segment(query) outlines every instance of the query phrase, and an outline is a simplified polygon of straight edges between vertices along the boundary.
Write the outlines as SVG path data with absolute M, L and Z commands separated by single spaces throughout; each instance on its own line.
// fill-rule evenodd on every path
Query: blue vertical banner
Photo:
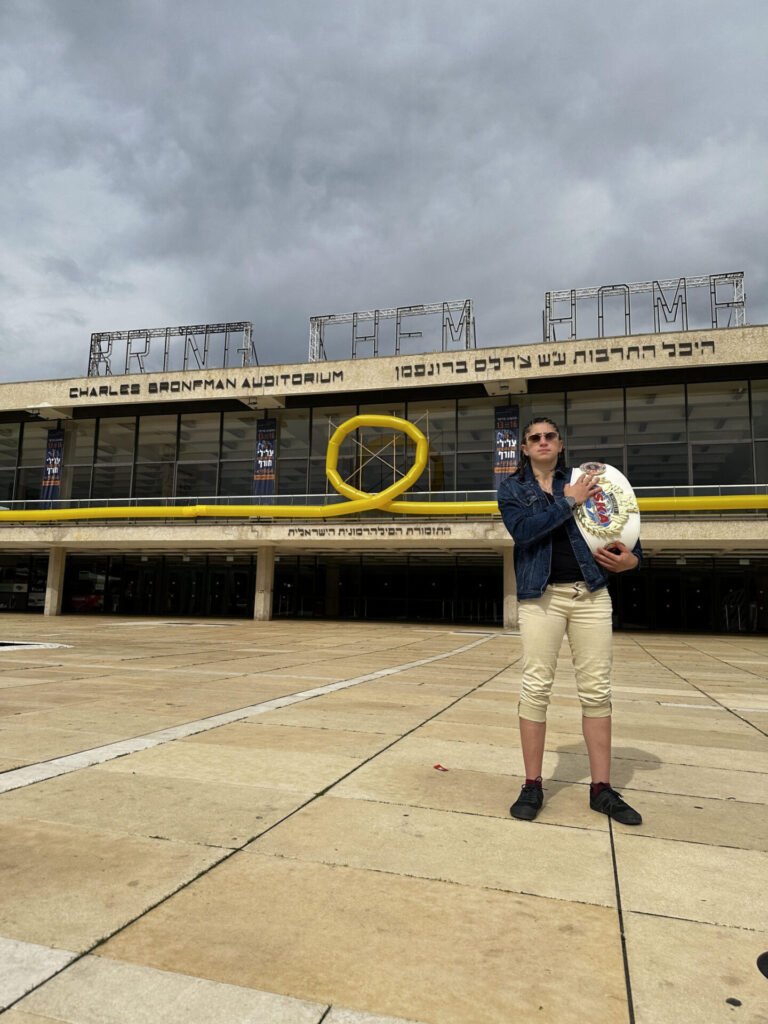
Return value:
M 44 470 L 41 485 L 41 500 L 57 500 L 60 495 L 63 460 L 64 430 L 59 429 L 50 429 L 47 434 L 47 444 Z
M 517 470 L 519 463 L 519 407 L 514 404 L 495 408 L 494 474 L 494 484 L 497 491 L 501 483 L 507 475 Z
M 276 468 L 276 439 L 277 423 L 275 418 L 258 420 L 257 424 L 256 445 L 254 465 L 252 491 L 252 495 L 271 495 L 275 494 Z

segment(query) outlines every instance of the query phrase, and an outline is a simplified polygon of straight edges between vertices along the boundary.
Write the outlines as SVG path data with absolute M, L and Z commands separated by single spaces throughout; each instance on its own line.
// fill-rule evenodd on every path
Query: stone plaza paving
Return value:
M 768 744 L 768 637 L 616 634 L 613 783 L 645 817 L 638 829 L 617 825 L 588 809 L 588 770 L 570 664 L 564 650 L 549 719 L 543 812 L 535 823 L 513 821 L 507 812 L 521 785 L 516 715 L 520 638 L 504 631 L 398 624 L 5 616 L 0 617 L 0 641 L 66 645 L 41 648 L 0 647 L 0 999 L 4 1024 L 150 1024 L 395 1024 L 509 1024 L 513 1022 L 666 1024 L 768 1021 L 768 982 L 755 963 L 768 948 Z

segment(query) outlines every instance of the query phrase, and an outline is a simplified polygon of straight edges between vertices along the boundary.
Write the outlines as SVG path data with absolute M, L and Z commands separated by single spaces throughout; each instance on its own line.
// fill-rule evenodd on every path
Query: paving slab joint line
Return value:
M 235 849 L 229 850 L 217 860 L 201 869 L 195 876 L 180 883 L 170 892 L 162 896 L 153 904 L 142 911 L 109 934 L 103 936 L 94 942 L 87 948 L 75 954 L 73 958 L 49 975 L 30 987 L 27 991 L 10 1002 L 0 1010 L 0 1017 L 19 1002 L 94 952 L 113 938 L 148 914 L 162 904 L 241 850 L 242 846 Z
M 11 770 L 0 774 L 0 794 L 41 782 L 121 757 L 216 728 L 370 681 L 382 678 L 464 653 L 495 638 L 495 634 L 485 636 L 480 639 L 451 651 L 322 686 L 272 699 L 242 708 L 124 740 L 117 741 L 61 757 Z
M 629 1024 L 635 1024 L 635 1018 L 629 961 L 622 904 L 613 828 L 611 819 L 608 818 L 608 827 L 614 880 L 618 921 L 626 988 L 628 1017 Z
M 764 736 L 768 736 L 768 733 L 752 722 L 748 719 L 737 713 L 738 709 L 728 707 L 701 687 L 685 677 L 673 668 L 667 665 L 646 648 L 642 648 L 645 653 L 665 669 L 670 672 L 683 682 L 714 703 L 719 708 L 743 722 L 759 733 Z M 750 673 L 762 681 L 763 676 L 757 676 L 756 673 Z M 723 659 L 715 658 L 718 662 L 723 663 Z
M 445 886 L 460 889 L 468 887 L 485 892 L 526 896 L 533 900 L 567 904 L 589 908 L 600 907 L 607 910 L 613 909 L 610 905 L 597 903 L 569 896 L 559 896 L 521 889 L 509 889 L 500 884 L 493 884 L 479 881 L 468 882 L 445 875 L 418 874 L 411 871 L 377 866 L 352 864 L 347 861 L 327 861 L 276 852 L 262 853 L 256 852 L 248 856 L 261 857 L 269 861 L 278 860 L 293 864 L 305 864 L 346 868 L 368 872 L 372 874 L 397 878 L 405 878 L 417 881 L 428 881 L 437 882 Z M 391 804 L 395 807 L 412 805 Z M 283 819 L 275 825 L 281 824 L 287 819 Z M 317 793 L 315 798 L 325 794 Z M 494 820 L 507 821 L 503 818 Z
M 78 956 L 76 951 L 30 943 L 0 935 L 0 948 L 4 957 L 0 971 L 0 1017 L 12 1003 L 27 995 L 33 987 L 38 987 L 68 967 Z M 20 961 L 29 959 L 30 955 L 35 956 L 37 960 L 36 969 L 21 980 L 19 976 Z M 41 956 L 48 962 L 40 968 Z
M 705 919 L 669 914 L 663 914 L 657 911 L 646 911 L 634 909 L 630 912 L 635 916 L 674 921 L 679 921 L 699 925 L 707 925 L 731 931 L 751 933 L 763 937 L 765 934 L 765 929 L 761 927 L 756 927 L 740 924 L 725 924 Z
M 291 818 L 387 750 L 475 692 L 502 672 L 503 668 L 455 699 L 451 700 L 447 705 L 400 735 L 341 776 L 321 791 L 312 795 L 300 805 L 289 812 L 282 818 L 234 848 L 230 848 L 214 862 L 203 867 L 192 877 L 183 882 L 110 933 L 99 938 L 89 947 L 81 951 L 70 961 L 59 969 L 30 988 L 22 995 L 0 1010 L 0 1016 L 27 996 L 95 951 L 185 889 Z M 450 653 L 461 653 L 494 637 L 487 637 Z M 390 674 L 402 670 L 401 666 L 373 675 Z M 425 660 L 432 661 L 451 656 L 449 653 Z M 320 1019 L 324 1021 L 333 1007 L 329 1005 L 326 1014 Z M 355 682 L 363 682 L 365 677 L 360 677 Z M 424 661 L 403 667 L 412 667 Z

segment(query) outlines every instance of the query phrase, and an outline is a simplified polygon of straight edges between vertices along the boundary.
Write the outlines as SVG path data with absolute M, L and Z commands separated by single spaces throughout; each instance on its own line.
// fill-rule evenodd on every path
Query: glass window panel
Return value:
M 688 475 L 688 446 L 682 442 L 675 444 L 666 444 L 635 446 L 628 446 L 628 470 L 626 475 L 633 487 L 654 487 L 687 486 L 689 482 Z
M 16 495 L 16 500 L 23 500 L 34 501 L 39 500 L 42 483 L 42 469 L 37 467 L 30 467 L 19 471 Z
M 752 409 L 754 433 L 754 437 L 764 438 L 768 438 L 768 380 L 759 380 L 751 382 L 752 396 Z
M 475 400 L 459 400 L 457 410 L 457 443 L 459 451 L 490 451 L 494 445 L 495 401 L 491 399 L 477 399 Z M 465 489 L 463 485 L 459 476 L 459 489 Z
M 691 441 L 718 440 L 747 440 L 750 436 L 748 390 L 746 381 L 688 384 L 688 419 L 689 437 Z
M 754 482 L 752 455 L 752 445 L 744 443 L 735 445 L 725 444 L 698 444 L 692 446 L 692 460 L 693 484 L 698 486 L 709 485 L 729 485 L 750 484 Z
M 75 466 L 68 469 L 65 467 L 63 475 L 62 493 L 68 497 L 75 499 L 87 499 L 90 497 L 91 481 L 91 474 L 92 470 L 91 466 Z
M 623 443 L 624 435 L 623 402 L 623 393 L 621 389 L 602 389 L 583 392 L 569 392 L 567 398 L 567 441 L 569 447 L 605 446 Z
M 387 415 L 394 416 L 401 418 L 405 418 L 405 407 L 404 403 L 392 402 L 383 404 L 371 404 L 359 405 L 358 410 L 359 414 Z
M 317 495 L 328 494 L 336 495 L 336 491 L 328 482 L 325 470 L 325 458 L 316 457 L 309 460 L 309 470 L 308 493 Z M 338 459 L 337 469 L 343 481 L 350 482 L 353 486 L 358 486 L 357 464 L 354 458 L 342 455 Z
M 405 434 L 398 435 L 395 464 L 397 468 L 398 478 L 408 472 L 415 462 L 416 450 L 416 446 L 412 439 Z M 433 461 L 438 458 L 438 453 L 430 446 L 428 450 Z M 441 461 L 445 457 L 440 455 Z M 452 453 L 448 458 L 453 458 Z
M 73 556 L 68 556 L 63 599 L 63 612 L 79 613 L 104 611 L 104 591 L 107 578 L 108 557 L 95 559 Z
M 542 416 L 553 419 L 559 426 L 561 431 L 565 432 L 565 393 L 560 392 L 555 393 L 513 396 L 510 404 L 519 406 L 520 426 L 521 431 L 531 422 Z M 504 406 L 503 402 L 499 401 L 499 407 Z
M 37 421 L 24 424 L 20 465 L 27 466 L 44 466 L 47 446 L 48 431 L 57 427 L 57 421 Z
M 74 420 L 67 423 L 65 427 L 65 464 L 74 465 L 84 464 L 91 465 L 94 457 L 95 420 Z
M 0 466 L 5 467 L 15 467 L 17 460 L 20 424 L 16 423 L 10 423 L 6 424 L 0 424 Z
M 754 481 L 759 484 L 768 484 L 768 441 L 759 441 L 755 443 L 756 480 Z
M 172 415 L 140 416 L 137 455 L 137 461 L 156 462 L 165 462 L 174 460 L 176 456 L 176 445 L 177 415 Z
M 327 493 L 328 484 L 325 472 L 325 458 L 311 458 L 309 461 L 309 476 L 307 488 L 309 494 L 319 495 Z
M 460 491 L 480 491 L 491 492 L 495 490 L 495 485 L 492 462 L 492 453 L 488 451 L 469 454 L 461 454 L 457 456 L 457 477 L 455 490 Z
M 356 449 L 346 443 L 342 447 L 342 453 L 351 457 L 357 456 L 363 479 L 362 489 L 373 492 L 389 486 L 402 476 L 412 464 L 415 456 L 415 445 L 405 433 L 397 429 L 377 428 L 364 428 L 356 432 L 356 437 L 361 446 Z
M 256 443 L 256 421 L 264 414 L 243 411 L 245 412 L 225 412 L 223 415 L 221 460 L 248 458 L 253 461 Z M 250 493 L 250 488 L 244 493 Z
M 301 410 L 284 410 L 278 413 L 278 421 L 277 448 L 278 456 L 303 456 L 309 453 L 310 410 L 306 409 Z
M 357 484 L 365 490 L 374 493 L 389 486 L 402 476 L 413 461 L 415 446 L 409 437 L 401 431 L 396 429 L 366 427 L 355 434 L 365 447 L 359 450 L 362 484 Z M 405 419 L 405 405 L 393 403 L 360 406 L 358 412 L 362 414 L 394 416 Z
M 117 418 L 101 418 L 98 425 L 97 462 L 110 462 L 127 463 L 133 460 L 136 417 Z
M 354 487 L 360 488 L 360 464 L 358 459 L 353 455 L 341 454 L 338 460 L 337 469 L 343 481 L 350 483 Z M 323 475 L 325 478 L 325 488 L 327 494 L 334 495 L 338 495 L 335 489 L 330 483 L 325 476 L 325 460 L 322 460 L 323 464 Z
M 11 469 L 9 470 L 0 470 L 0 502 L 9 501 L 13 499 L 13 495 L 15 471 Z
M 303 458 L 291 460 L 283 459 L 278 460 L 277 472 L 276 493 L 290 495 L 299 494 L 303 495 L 307 493 L 307 460 Z
M 93 479 L 92 499 L 108 500 L 114 498 L 126 498 L 130 496 L 132 466 L 128 465 L 104 465 L 94 468 Z
M 624 472 L 624 464 L 623 449 L 615 447 L 604 447 L 598 445 L 587 448 L 566 449 L 566 456 L 567 464 L 571 467 L 577 467 L 588 461 L 597 461 L 609 464 Z
M 35 608 L 40 610 L 44 607 L 48 565 L 48 557 L 38 555 L 30 557 L 29 589 L 27 609 L 31 610 Z
M 452 400 L 444 402 L 424 403 L 408 403 L 406 418 L 415 425 L 427 436 L 429 443 L 429 465 L 411 489 L 412 492 L 433 492 L 453 490 L 455 471 L 454 455 L 456 448 L 456 402 Z M 407 472 L 415 461 L 415 444 L 407 438 L 402 469 Z
M 26 556 L 17 556 L 0 553 L 0 581 L 16 580 L 17 576 L 17 566 L 23 562 L 25 565 L 27 561 Z
M 137 463 L 136 468 L 134 487 L 134 496 L 140 498 L 163 497 L 169 497 L 173 495 L 174 464 L 169 462 L 162 463 Z
M 228 497 L 239 496 L 243 497 L 251 495 L 252 491 L 253 465 L 253 459 L 236 461 L 222 462 L 220 466 L 219 494 Z
M 626 391 L 627 443 L 655 443 L 685 441 L 685 398 L 683 384 L 650 388 L 628 388 Z
M 178 463 L 176 471 L 176 495 L 180 497 L 212 497 L 216 495 L 218 462 L 198 462 L 196 463 Z M 137 479 L 144 466 L 137 466 Z
M 451 454 L 443 455 L 443 453 L 430 451 L 428 466 L 404 497 L 414 493 L 455 491 L 455 456 Z
M 372 457 L 369 453 L 365 451 L 365 460 L 361 466 L 360 477 L 361 483 L 355 485 L 369 493 L 378 493 L 395 483 L 403 474 L 397 471 L 398 463 L 403 462 L 392 449 L 391 445 L 380 438 L 382 447 L 376 451 L 376 455 Z
M 325 456 L 329 439 L 337 427 L 356 414 L 356 406 L 346 406 L 341 407 L 314 409 L 312 421 L 312 456 Z
M 219 453 L 220 413 L 191 414 L 185 414 L 180 417 L 179 440 L 179 460 L 186 461 L 191 461 L 195 459 L 218 459 Z
M 430 452 L 444 454 L 454 452 L 456 447 L 456 405 L 454 401 L 440 403 L 408 403 L 407 412 L 407 419 L 418 427 L 428 438 L 430 445 Z

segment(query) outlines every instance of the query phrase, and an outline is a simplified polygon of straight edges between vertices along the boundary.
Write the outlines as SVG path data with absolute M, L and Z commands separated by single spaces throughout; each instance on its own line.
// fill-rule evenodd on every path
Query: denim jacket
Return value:
M 538 598 L 544 593 L 551 571 L 552 548 L 551 535 L 553 530 L 565 523 L 568 536 L 588 590 L 594 592 L 607 585 L 609 575 L 598 565 L 573 518 L 573 512 L 564 495 L 564 486 L 570 482 L 571 472 L 569 468 L 558 467 L 554 473 L 552 493 L 555 500 L 551 504 L 535 479 L 529 465 L 520 473 L 507 476 L 499 487 L 498 502 L 503 521 L 515 544 L 515 570 L 519 600 Z M 643 559 L 639 541 L 632 550 L 638 559 Z

